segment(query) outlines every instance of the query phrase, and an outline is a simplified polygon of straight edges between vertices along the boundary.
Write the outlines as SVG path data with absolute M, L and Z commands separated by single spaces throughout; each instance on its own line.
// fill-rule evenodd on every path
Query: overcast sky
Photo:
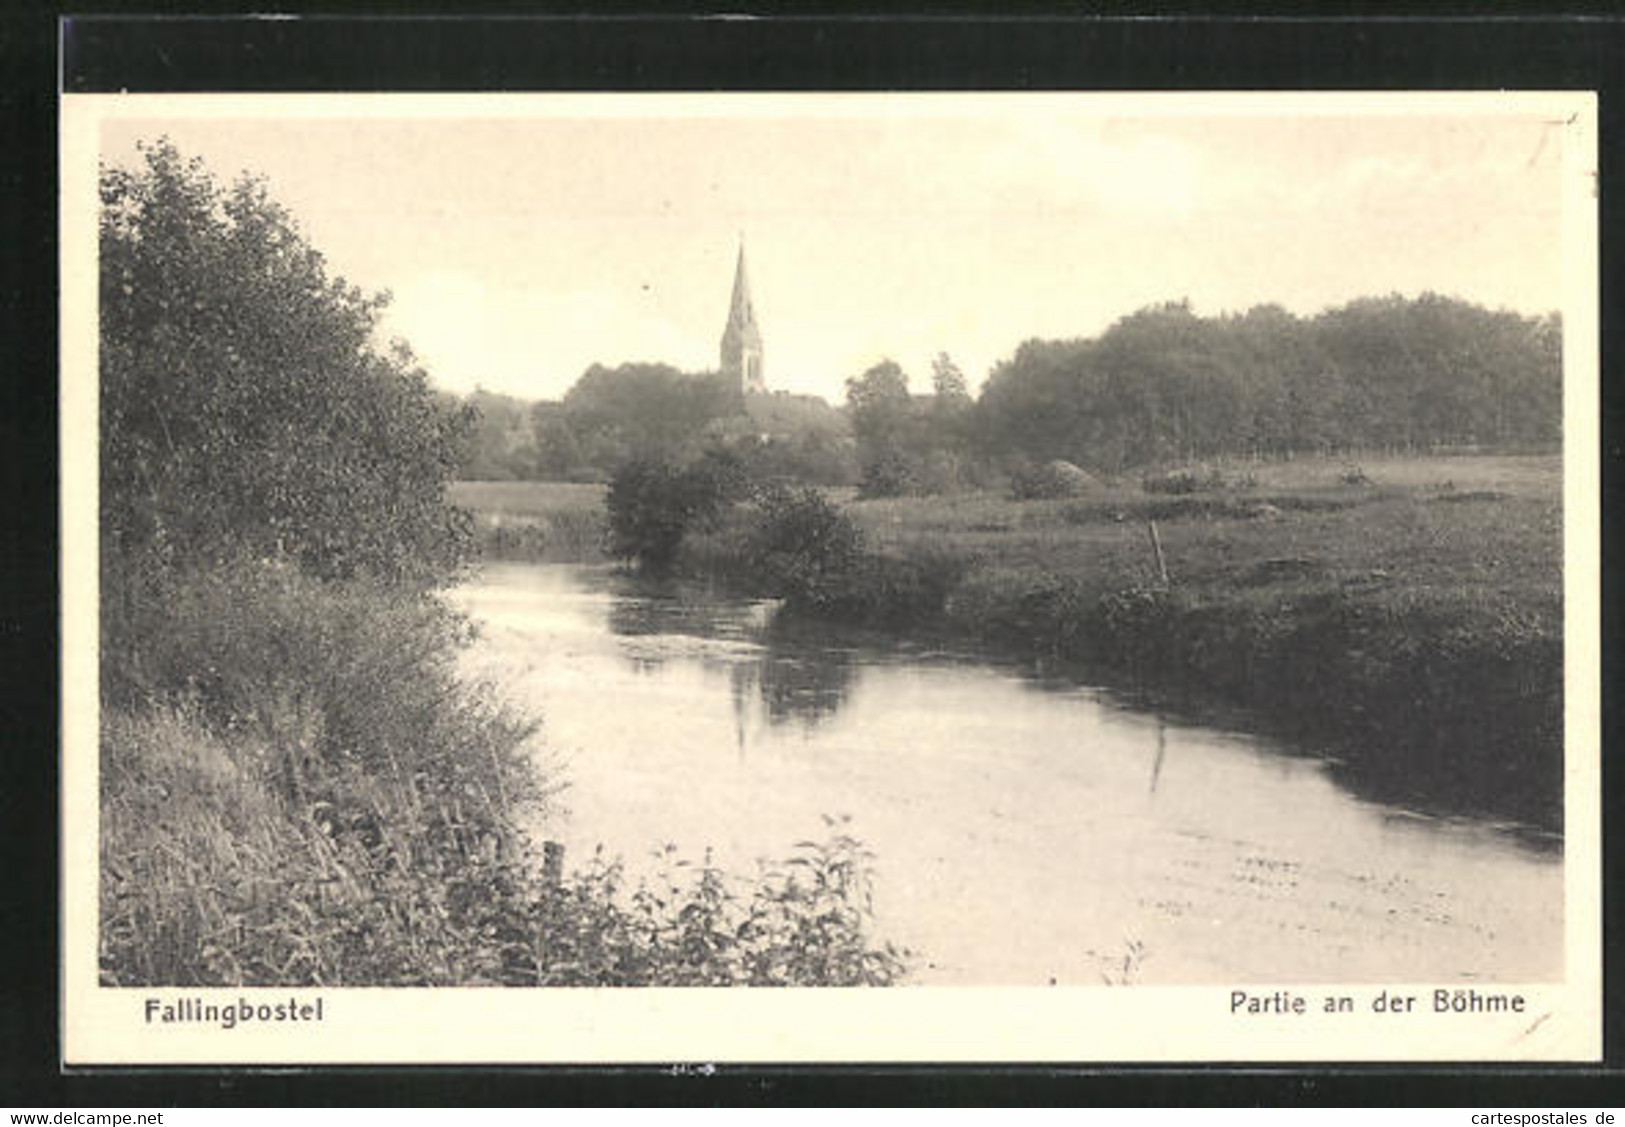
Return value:
M 844 379 L 883 357 L 896 358 L 924 391 L 935 352 L 948 351 L 976 385 L 1025 338 L 1089 336 L 1142 305 L 1187 297 L 1205 315 L 1273 301 L 1303 314 L 1362 295 L 1432 290 L 1533 313 L 1561 307 L 1560 131 L 1537 114 L 1194 116 L 1104 114 L 1090 101 L 889 97 L 774 103 L 772 112 L 734 112 L 747 101 L 716 99 L 702 113 L 646 99 L 636 114 L 571 110 L 571 116 L 424 119 L 235 117 L 108 120 L 102 127 L 105 159 L 129 164 L 136 140 L 165 134 L 228 180 L 245 169 L 261 172 L 335 270 L 366 289 L 393 291 L 387 331 L 408 340 L 442 387 L 557 398 L 592 363 L 659 359 L 693 371 L 716 366 L 739 236 L 744 235 L 770 387 L 841 398 Z

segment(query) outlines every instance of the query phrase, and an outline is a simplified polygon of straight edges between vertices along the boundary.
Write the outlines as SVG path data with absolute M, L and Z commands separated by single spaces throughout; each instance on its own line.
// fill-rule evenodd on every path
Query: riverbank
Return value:
M 1555 832 L 1562 827 L 1562 577 L 1560 460 L 1536 457 L 1403 459 L 1367 464 L 1361 472 L 1319 459 L 1220 475 L 1227 484 L 1180 495 L 1152 494 L 1137 484 L 1103 486 L 1079 498 L 1015 503 L 993 493 L 849 502 L 841 510 L 861 532 L 862 555 L 826 597 L 791 611 L 943 632 L 1037 660 L 1085 667 L 1091 676 L 1175 699 L 1212 697 L 1245 710 L 1252 724 L 1344 761 L 1373 792 L 1409 802 L 1421 795 L 1437 811 L 1509 817 Z M 730 527 L 689 542 L 685 565 L 760 584 L 761 564 L 737 550 L 741 529 Z
M 596 562 L 604 559 L 607 530 L 603 485 L 559 482 L 465 481 L 452 483 L 447 489 L 449 503 L 468 509 L 473 518 L 472 530 L 477 549 L 486 558 L 528 560 L 538 562 Z
M 821 581 L 828 597 L 791 603 L 791 614 L 950 636 L 1165 699 L 1239 707 L 1241 722 L 1342 761 L 1369 793 L 1448 812 L 1512 818 L 1555 833 L 1562 828 L 1562 521 L 1560 457 L 1379 458 L 1356 467 L 1321 459 L 1231 467 L 1185 493 L 1152 492 L 1136 481 L 1096 485 L 1079 497 L 1019 502 L 991 492 L 878 500 L 833 495 L 861 545 Z M 462 483 L 456 497 L 475 506 L 488 551 L 496 557 L 586 561 L 603 558 L 599 487 L 542 483 Z M 749 550 L 754 513 L 749 507 L 733 511 L 712 532 L 688 534 L 678 567 L 774 596 L 773 566 Z M 538 530 L 529 544 L 497 530 L 528 520 Z M 1160 568 L 1149 532 L 1153 521 L 1162 555 Z
M 100 764 L 100 977 L 109 986 L 347 986 L 882 985 L 905 973 L 904 954 L 871 936 L 862 846 L 835 826 L 824 841 L 784 847 L 785 862 L 742 878 L 677 856 L 657 887 L 626 878 L 614 857 L 587 857 L 572 867 L 528 831 L 566 779 L 539 766 L 537 721 L 462 669 L 472 624 L 431 591 L 367 580 L 321 581 L 286 562 L 243 556 L 206 566 L 112 573 L 104 587 Z

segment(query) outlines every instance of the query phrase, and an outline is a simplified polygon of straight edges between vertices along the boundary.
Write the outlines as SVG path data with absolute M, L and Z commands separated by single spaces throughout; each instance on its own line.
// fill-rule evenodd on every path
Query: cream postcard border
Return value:
M 62 1044 L 67 1065 L 158 1064 L 941 1061 L 1586 1061 L 1601 1056 L 1600 616 L 1599 357 L 1596 99 L 1592 93 L 1110 94 L 65 95 L 61 100 L 62 811 Z M 767 989 L 158 989 L 101 987 L 97 976 L 97 168 L 101 122 L 111 119 L 224 118 L 773 116 L 787 114 L 886 116 L 1043 111 L 1083 99 L 1091 110 L 1137 115 L 1290 115 L 1539 114 L 1563 126 L 1565 601 L 1566 711 L 1565 980 L 1559 984 L 1478 984 L 1529 999 L 1524 1014 L 1434 1014 L 1428 1002 L 1440 982 L 1282 986 L 1310 1001 L 1305 1016 L 1232 1016 L 1229 982 L 1204 987 Z M 319 1024 L 147 1025 L 145 1000 L 200 996 L 212 1004 L 324 1002 Z M 1408 1017 L 1374 1012 L 1370 1002 L 1383 991 L 1418 995 L 1423 1012 Z M 1323 995 L 1352 995 L 1356 1013 L 1317 1013 Z

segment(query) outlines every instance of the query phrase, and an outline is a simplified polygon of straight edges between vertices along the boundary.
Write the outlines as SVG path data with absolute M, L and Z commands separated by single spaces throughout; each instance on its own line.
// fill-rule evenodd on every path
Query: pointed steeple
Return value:
M 750 294 L 743 238 L 741 237 L 737 255 L 736 270 L 730 307 L 730 322 L 743 326 L 755 327 L 755 321 Z
M 743 240 L 741 235 L 727 324 L 721 340 L 721 369 L 723 373 L 737 380 L 742 391 L 764 392 L 762 339 L 756 321 L 750 292 Z

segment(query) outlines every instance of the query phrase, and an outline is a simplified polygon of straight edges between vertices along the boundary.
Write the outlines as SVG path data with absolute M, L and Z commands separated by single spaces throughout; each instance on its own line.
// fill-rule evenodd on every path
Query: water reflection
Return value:
M 834 716 L 847 701 L 857 680 L 861 667 L 853 663 L 849 654 L 836 650 L 822 652 L 814 658 L 773 647 L 773 635 L 771 630 L 765 635 L 768 641 L 759 659 L 753 663 L 739 662 L 732 665 L 731 676 L 736 696 L 754 689 L 765 708 L 769 724 L 779 724 L 796 721 L 809 729 Z
M 735 743 L 740 756 L 746 753 L 754 727 L 750 702 L 756 701 L 769 728 L 795 723 L 807 732 L 833 719 L 849 702 L 866 665 L 923 662 L 973 665 L 1010 674 L 1023 690 L 1048 695 L 1097 694 L 1155 722 L 1155 745 L 1148 792 L 1155 797 L 1166 766 L 1169 724 L 1242 733 L 1250 748 L 1288 771 L 1308 758 L 1342 788 L 1369 803 L 1399 807 L 1405 816 L 1483 819 L 1483 810 L 1519 808 L 1506 797 L 1504 781 L 1483 773 L 1469 777 L 1444 765 L 1427 772 L 1417 758 L 1372 756 L 1369 761 L 1351 762 L 1258 738 L 1259 719 L 1187 691 L 1174 694 L 1090 688 L 1091 672 L 1064 662 L 999 660 L 923 649 L 853 627 L 800 621 L 777 614 L 773 601 L 744 601 L 707 582 L 681 579 L 649 580 L 611 572 L 595 575 L 607 602 L 608 628 L 623 643 L 621 651 L 634 670 L 645 675 L 661 670 L 669 660 L 698 661 L 705 669 L 727 673 L 733 705 Z M 1562 836 L 1534 828 L 1541 810 L 1533 800 L 1521 819 L 1496 827 L 1539 851 L 1560 851 Z M 712 643 L 695 649 L 672 645 L 680 637 Z
M 794 723 L 808 730 L 835 716 L 847 702 L 862 672 L 855 649 L 829 644 L 824 630 L 816 641 L 806 627 L 775 615 L 771 601 L 747 602 L 725 596 L 702 583 L 678 580 L 645 581 L 616 576 L 608 593 L 607 625 L 611 634 L 624 641 L 620 651 L 635 671 L 648 674 L 661 670 L 669 660 L 695 661 L 705 670 L 725 672 L 729 680 L 737 750 L 745 755 L 757 711 L 770 727 Z M 711 645 L 687 646 L 673 643 L 671 639 L 691 639 Z
M 697 584 L 645 584 L 605 569 L 496 567 L 457 597 L 490 630 L 482 653 L 546 719 L 548 744 L 570 763 L 569 817 L 546 828 L 577 856 L 603 843 L 623 857 L 640 856 L 653 841 L 716 849 L 719 860 L 746 871 L 756 858 L 782 856 L 788 842 L 816 834 L 822 813 L 850 813 L 878 858 L 877 891 L 889 936 L 930 955 L 921 981 L 966 983 L 1099 982 L 1098 953 L 1120 952 L 1128 938 L 1145 946 L 1144 981 L 1369 981 L 1401 973 L 1422 979 L 1537 979 L 1562 972 L 1562 867 L 1482 821 L 1438 820 L 1369 801 L 1334 764 L 1243 732 L 1246 721 L 1202 723 L 1203 712 L 1091 687 L 1085 680 L 864 633 L 798 625 L 775 616 L 773 604 L 735 601 Z
M 1157 718 L 1157 734 L 1155 755 L 1153 761 L 1149 792 L 1155 795 L 1166 755 L 1166 725 L 1160 714 Z
M 1111 684 L 1109 671 L 1060 660 L 1031 659 L 1014 663 L 1025 688 L 1048 695 L 1064 696 L 1078 692 L 1080 685 L 1110 686 L 1089 690 L 1130 713 L 1156 719 L 1157 726 L 1151 790 L 1154 794 L 1163 765 L 1169 729 L 1205 729 L 1235 734 L 1244 745 L 1289 771 L 1308 762 L 1350 795 L 1373 806 L 1394 807 L 1399 819 L 1458 822 L 1516 839 L 1521 846 L 1546 854 L 1561 854 L 1563 844 L 1561 794 L 1554 797 L 1548 784 L 1531 785 L 1520 764 L 1507 763 L 1503 772 L 1466 767 L 1466 762 L 1479 763 L 1482 757 L 1467 757 L 1461 762 L 1426 754 L 1345 755 L 1343 750 L 1302 740 L 1283 722 L 1214 698 L 1193 684 L 1156 688 Z

